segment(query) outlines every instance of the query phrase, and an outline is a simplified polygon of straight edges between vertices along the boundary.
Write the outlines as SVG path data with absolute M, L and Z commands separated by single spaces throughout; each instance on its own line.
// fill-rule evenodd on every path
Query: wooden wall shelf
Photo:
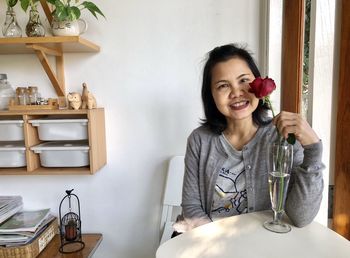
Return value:
M 99 52 L 100 47 L 89 41 L 78 36 L 69 36 L 59 37 L 56 36 L 52 37 L 32 37 L 10 38 L 0 38 L 0 54 L 29 54 L 31 53 L 36 54 L 50 80 L 58 96 L 66 96 L 65 87 L 64 64 L 63 53 Z M 52 20 L 51 8 L 46 0 L 40 0 L 41 6 L 50 24 Z M 55 71 L 52 69 L 47 57 L 47 55 L 54 56 L 56 65 Z
M 99 46 L 79 36 L 66 36 L 62 37 L 32 37 L 10 38 L 0 38 L 0 54 L 36 54 L 50 80 L 58 96 L 66 96 L 65 89 L 64 62 L 63 53 L 65 53 L 99 52 L 100 48 Z M 56 71 L 53 70 L 46 55 L 50 55 L 55 57 L 56 67 Z
M 63 110 L 35 110 L 13 111 L 0 111 L 0 118 L 5 120 L 9 118 L 23 119 L 24 141 L 26 152 L 26 167 L 14 168 L 0 168 L 0 175 L 89 175 L 93 174 L 102 168 L 106 163 L 106 151 L 105 128 L 104 108 L 98 108 L 97 109 Z M 89 157 L 90 165 L 86 167 L 41 167 L 39 155 L 32 151 L 30 148 L 42 142 L 39 138 L 37 128 L 27 121 L 34 118 L 37 119 L 51 116 L 62 119 L 75 117 L 88 119 L 87 129 L 88 131 Z
M 80 36 L 62 36 L 60 37 L 54 36 L 52 37 L 32 37 L 10 38 L 0 38 L 0 54 L 35 54 L 35 48 L 44 48 L 47 50 L 52 50 L 51 54 L 66 53 L 74 53 L 99 52 L 101 47 L 85 39 Z

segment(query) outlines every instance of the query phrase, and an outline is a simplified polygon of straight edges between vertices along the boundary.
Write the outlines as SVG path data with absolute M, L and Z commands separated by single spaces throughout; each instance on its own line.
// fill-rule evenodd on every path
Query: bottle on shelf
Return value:
M 33 5 L 32 8 L 29 13 L 29 20 L 26 26 L 26 35 L 29 37 L 44 37 L 45 35 L 45 29 L 42 24 L 40 20 L 39 11 L 38 13 L 36 5 Z
M 28 88 L 28 92 L 29 104 L 32 105 L 37 105 L 40 100 L 40 95 L 38 91 L 38 87 L 34 86 L 29 86 Z
M 16 15 L 12 7 L 8 7 L 6 14 L 5 22 L 2 29 L 2 33 L 4 37 L 22 37 L 22 30 L 17 21 Z
M 10 99 L 14 98 L 15 97 L 15 93 L 9 82 L 7 80 L 7 74 L 0 74 L 0 110 L 4 110 L 8 108 L 9 103 Z
M 16 90 L 17 97 L 16 95 L 17 103 L 20 105 L 27 105 L 29 104 L 29 100 L 28 96 L 27 89 L 26 87 L 18 87 Z

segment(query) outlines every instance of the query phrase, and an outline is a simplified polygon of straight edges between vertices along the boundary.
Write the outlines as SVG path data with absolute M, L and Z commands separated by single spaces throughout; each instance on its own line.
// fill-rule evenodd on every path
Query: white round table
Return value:
M 178 236 L 162 244 L 158 249 L 155 258 L 212 258 L 216 257 L 223 258 L 288 258 L 294 258 L 299 257 L 304 258 L 350 258 L 350 242 L 335 232 L 317 222 L 313 222 L 308 226 L 301 228 L 297 228 L 293 226 L 291 232 L 284 234 L 274 233 L 267 230 L 262 226 L 263 222 L 272 218 L 272 212 L 264 211 L 235 216 L 216 221 L 199 227 Z

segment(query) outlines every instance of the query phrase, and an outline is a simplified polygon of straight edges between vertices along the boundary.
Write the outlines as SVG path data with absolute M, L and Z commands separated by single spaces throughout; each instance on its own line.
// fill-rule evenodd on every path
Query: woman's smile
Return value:
M 235 102 L 229 105 L 230 108 L 235 111 L 235 110 L 239 111 L 238 110 L 246 109 L 244 108 L 248 107 L 249 103 L 249 101 L 245 100 L 241 100 L 243 101 Z

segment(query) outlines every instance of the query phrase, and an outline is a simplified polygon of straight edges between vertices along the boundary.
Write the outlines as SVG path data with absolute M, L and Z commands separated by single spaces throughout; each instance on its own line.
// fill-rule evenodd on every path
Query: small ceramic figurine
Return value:
M 82 109 L 92 109 L 97 107 L 96 100 L 92 93 L 88 91 L 86 83 L 83 83 L 82 100 Z
M 67 98 L 69 102 L 69 106 L 75 110 L 77 110 L 81 107 L 82 101 L 81 96 L 80 94 L 76 92 L 72 92 L 67 95 Z

